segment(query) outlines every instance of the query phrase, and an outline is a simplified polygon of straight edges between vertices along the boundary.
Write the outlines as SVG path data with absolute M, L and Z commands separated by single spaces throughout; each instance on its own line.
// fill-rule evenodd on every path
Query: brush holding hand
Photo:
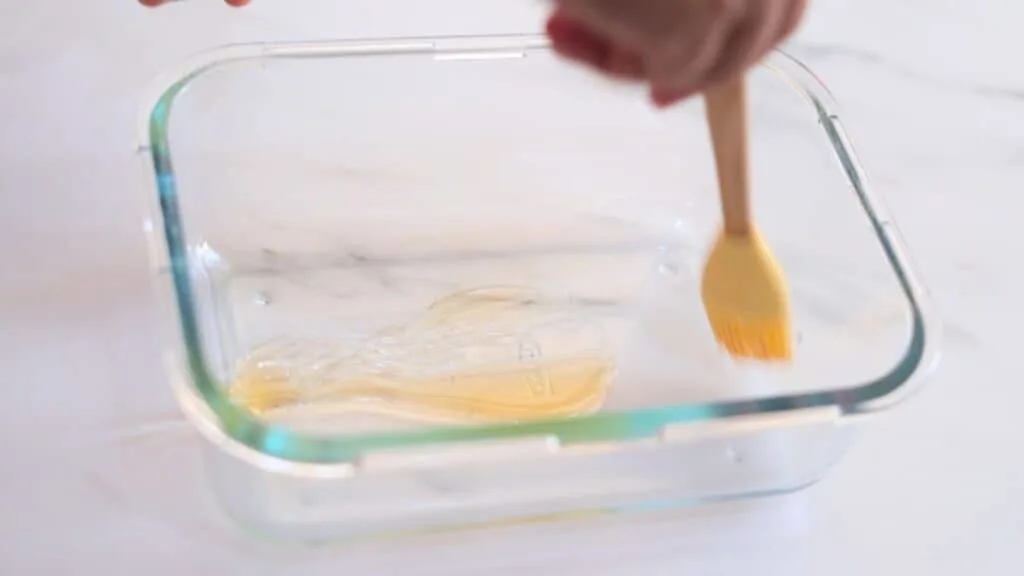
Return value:
M 793 32 L 805 13 L 806 0 L 555 0 L 556 8 L 548 22 L 547 29 L 556 50 L 565 57 L 583 63 L 611 76 L 647 84 L 653 101 L 660 106 L 670 105 L 743 73 Z

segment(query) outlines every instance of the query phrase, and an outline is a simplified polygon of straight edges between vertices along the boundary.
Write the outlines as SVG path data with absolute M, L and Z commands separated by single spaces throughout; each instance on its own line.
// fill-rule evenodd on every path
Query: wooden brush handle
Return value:
M 751 229 L 751 218 L 749 197 L 748 144 L 747 105 L 745 76 L 740 76 L 707 90 L 705 94 L 706 112 L 713 146 L 723 214 L 725 232 L 730 235 L 748 235 Z

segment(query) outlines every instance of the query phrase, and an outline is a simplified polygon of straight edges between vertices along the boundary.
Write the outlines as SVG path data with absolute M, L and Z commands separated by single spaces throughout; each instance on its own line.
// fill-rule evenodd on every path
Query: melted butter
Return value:
M 422 316 L 406 325 L 388 327 L 358 352 L 337 353 L 335 358 L 318 349 L 304 360 L 301 347 L 289 346 L 258 349 L 240 364 L 229 393 L 233 400 L 257 415 L 272 417 L 274 413 L 302 406 L 334 411 L 386 413 L 406 419 L 465 422 L 503 422 L 574 416 L 599 409 L 615 370 L 610 354 L 594 343 L 595 325 L 552 322 L 549 309 L 535 293 L 518 288 L 495 288 L 459 293 L 435 302 Z

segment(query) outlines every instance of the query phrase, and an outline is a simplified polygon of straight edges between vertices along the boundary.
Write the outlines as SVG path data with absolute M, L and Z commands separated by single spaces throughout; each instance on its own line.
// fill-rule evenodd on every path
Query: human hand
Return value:
M 139 0 L 139 3 L 148 7 L 156 7 L 177 1 L 178 0 Z M 224 0 L 226 4 L 236 7 L 244 6 L 250 3 L 250 0 Z
M 556 0 L 556 7 L 547 24 L 547 31 L 555 50 L 563 56 L 592 67 L 610 76 L 646 83 L 656 106 L 667 106 L 731 78 L 757 63 L 773 48 L 792 33 L 803 17 L 808 0 Z

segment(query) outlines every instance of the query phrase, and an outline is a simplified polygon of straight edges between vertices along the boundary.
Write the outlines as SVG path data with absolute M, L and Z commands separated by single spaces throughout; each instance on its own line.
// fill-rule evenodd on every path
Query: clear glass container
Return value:
M 780 52 L 750 76 L 754 218 L 787 274 L 792 294 L 796 357 L 785 367 L 736 363 L 715 345 L 697 293 L 702 263 L 720 224 L 714 167 L 701 101 L 655 111 L 638 87 L 612 83 L 557 59 L 540 36 L 504 36 L 231 46 L 202 55 L 162 81 L 144 110 L 138 144 L 153 182 L 153 256 L 172 326 L 168 362 L 182 408 L 207 439 L 212 485 L 229 513 L 259 532 L 318 539 L 703 501 L 793 490 L 815 481 L 841 455 L 856 417 L 889 407 L 905 396 L 934 365 L 938 329 L 890 217 L 872 195 L 825 89 L 804 66 Z

